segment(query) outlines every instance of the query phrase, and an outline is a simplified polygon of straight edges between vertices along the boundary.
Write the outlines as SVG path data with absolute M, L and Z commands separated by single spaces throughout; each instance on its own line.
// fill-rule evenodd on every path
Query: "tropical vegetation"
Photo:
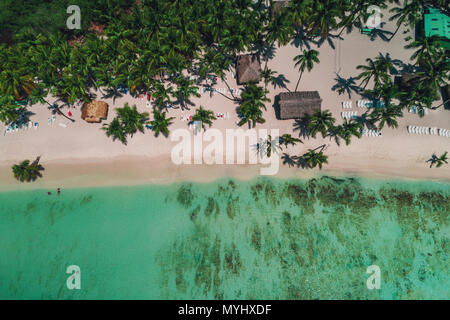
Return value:
M 103 129 L 108 137 L 112 137 L 113 140 L 118 140 L 124 144 L 127 144 L 127 136 L 130 135 L 131 137 L 138 131 L 144 133 L 145 126 L 147 123 L 149 114 L 145 112 L 141 113 L 137 110 L 136 106 L 130 107 L 126 102 L 123 108 L 116 108 L 117 116 L 113 119 L 111 123 L 103 125 Z
M 30 160 L 25 160 L 18 164 L 14 165 L 13 165 L 12 169 L 14 177 L 19 181 L 22 182 L 30 182 L 34 181 L 43 176 L 42 175 L 41 171 L 45 170 L 44 169 L 39 163 L 39 156 L 35 161 L 31 162 Z

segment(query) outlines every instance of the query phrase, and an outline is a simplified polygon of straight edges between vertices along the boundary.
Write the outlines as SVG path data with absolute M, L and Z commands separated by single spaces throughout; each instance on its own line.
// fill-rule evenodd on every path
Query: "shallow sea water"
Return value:
M 212 183 L 180 183 L 164 186 L 119 187 L 63 190 L 61 195 L 46 196 L 46 190 L 0 193 L 0 299 L 450 299 L 449 245 L 450 235 L 450 184 L 429 182 L 413 182 L 324 177 L 305 181 L 261 178 L 249 181 L 223 179 Z M 81 290 L 69 290 L 66 286 L 66 267 L 77 264 L 81 270 Z M 368 290 L 366 268 L 376 264 L 381 270 L 381 289 Z

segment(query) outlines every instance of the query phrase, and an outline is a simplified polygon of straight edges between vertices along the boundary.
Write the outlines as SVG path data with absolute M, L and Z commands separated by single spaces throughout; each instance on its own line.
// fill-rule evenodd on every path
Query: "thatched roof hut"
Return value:
M 258 83 L 261 78 L 261 67 L 259 58 L 255 55 L 252 54 L 240 55 L 237 62 L 237 80 L 238 84 L 254 83 Z
M 101 121 L 106 119 L 108 114 L 108 105 L 106 102 L 93 100 L 95 101 L 93 101 L 89 103 L 85 103 L 82 108 L 82 114 L 81 118 L 87 122 L 90 123 L 100 123 Z
M 322 100 L 319 95 L 318 91 L 303 91 L 299 92 L 288 92 L 280 93 L 279 97 L 280 119 L 301 119 L 307 115 L 311 115 L 316 112 L 321 110 L 321 106 Z

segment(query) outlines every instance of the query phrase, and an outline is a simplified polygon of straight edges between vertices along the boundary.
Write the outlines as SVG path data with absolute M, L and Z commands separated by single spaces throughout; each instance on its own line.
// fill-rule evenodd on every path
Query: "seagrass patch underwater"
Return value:
M 2 244 L 0 264 L 0 299 L 28 298 L 38 299 L 335 299 L 450 299 L 449 254 L 449 239 L 450 185 L 445 183 L 368 180 L 351 178 L 323 177 L 306 181 L 260 178 L 248 182 L 224 179 L 211 183 L 181 183 L 165 186 L 143 186 L 64 190 L 61 195 L 47 196 L 44 190 L 0 193 L 0 239 Z M 81 289 L 69 290 L 66 285 L 68 265 L 78 265 L 81 271 Z M 381 273 L 380 289 L 368 290 L 366 268 L 371 265 L 379 266 Z

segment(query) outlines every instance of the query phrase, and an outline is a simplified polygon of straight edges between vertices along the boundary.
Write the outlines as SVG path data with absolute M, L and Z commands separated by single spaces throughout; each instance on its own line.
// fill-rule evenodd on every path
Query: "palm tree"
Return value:
M 21 182 L 28 182 L 35 181 L 37 178 L 42 177 L 42 173 L 39 171 L 43 171 L 44 169 L 39 163 L 39 156 L 36 160 L 31 163 L 30 164 L 30 160 L 25 160 L 23 161 L 19 164 L 13 165 L 12 169 L 13 171 L 14 177 Z
M 15 122 L 15 121 L 19 120 L 20 116 L 18 110 L 20 106 L 13 104 L 10 104 L 6 105 L 0 106 L 0 121 L 8 125 Z
M 266 121 L 263 117 L 262 109 L 266 110 L 264 102 L 268 102 L 271 100 L 266 97 L 267 91 L 262 88 L 252 84 L 245 86 L 245 87 L 241 94 L 241 103 L 237 110 L 237 111 L 241 118 L 241 120 L 238 125 L 241 126 L 247 123 L 254 128 L 256 125 L 256 123 L 263 123 Z
M 443 49 L 440 45 L 440 41 L 439 36 L 435 35 L 431 37 L 423 37 L 419 38 L 405 46 L 406 49 L 417 49 L 411 57 L 411 60 L 416 60 L 416 65 L 422 65 L 428 63 L 432 63 L 437 60 L 444 55 Z
M 196 112 L 192 119 L 189 123 L 191 124 L 195 121 L 201 121 L 202 125 L 202 128 L 205 129 L 205 124 L 208 124 L 210 128 L 212 125 L 212 120 L 216 120 L 217 119 L 214 115 L 214 112 L 210 110 L 203 109 L 203 108 L 201 105 L 200 108 L 196 110 Z
M 267 139 L 260 139 L 256 146 L 256 150 L 260 156 L 261 157 L 266 156 L 270 158 L 273 152 L 277 153 L 281 150 L 280 145 L 280 137 L 272 139 L 272 135 L 268 135 Z
M 150 123 L 154 132 L 156 137 L 158 137 L 161 132 L 166 138 L 170 133 L 168 128 L 171 123 L 172 125 L 172 120 L 175 119 L 174 117 L 166 118 L 166 112 L 162 112 L 156 109 L 153 110 L 154 120 L 150 121 Z
M 422 5 L 422 1 L 413 0 L 409 1 L 410 0 L 403 0 L 403 7 L 395 7 L 390 10 L 391 13 L 396 13 L 389 18 L 390 21 L 396 20 L 397 27 L 395 31 L 389 40 L 390 41 L 397 33 L 402 24 L 409 27 L 407 31 L 409 31 L 409 28 L 414 27 L 418 22 L 422 20 L 423 13 L 424 9 Z
M 361 138 L 362 134 L 361 135 L 362 124 L 357 122 L 353 120 L 349 120 L 345 119 L 343 124 L 341 125 L 336 126 L 333 131 L 335 132 L 336 136 L 337 136 L 343 139 L 346 143 L 346 145 L 349 145 L 351 141 L 352 136 L 357 136 L 355 137 Z
M 436 165 L 437 168 L 441 167 L 444 163 L 447 164 L 448 164 L 448 158 L 447 156 L 448 152 L 446 152 L 439 157 L 434 154 L 432 156 L 427 162 L 430 162 L 430 168 Z
M 296 138 L 294 137 L 290 134 L 284 134 L 280 137 L 279 141 L 280 145 L 284 145 L 286 148 L 290 145 L 295 146 L 297 142 L 298 143 L 302 143 L 301 139 Z
M 323 153 L 323 150 L 319 152 L 316 151 L 312 149 L 309 149 L 307 153 L 305 153 L 302 157 L 303 160 L 310 169 L 314 168 L 318 166 L 321 170 L 324 163 L 328 163 L 328 156 Z
M 323 111 L 318 111 L 311 116 L 307 116 L 305 120 L 306 122 L 306 127 L 309 132 L 314 139 L 317 133 L 321 132 L 323 139 L 328 135 L 327 133 L 330 129 L 334 127 L 335 120 L 329 110 L 325 110 Z
M 363 70 L 364 71 L 355 78 L 358 79 L 362 79 L 361 85 L 364 84 L 364 89 L 365 89 L 369 81 L 373 78 L 376 87 L 382 83 L 386 83 L 389 82 L 391 78 L 389 73 L 394 67 L 393 61 L 389 58 L 380 54 L 373 60 L 369 58 L 365 59 L 368 65 L 358 65 L 357 68 L 359 70 Z
M 17 70 L 5 69 L 0 74 L 0 92 L 5 96 L 9 96 L 14 97 L 15 100 L 20 100 L 27 97 L 36 86 L 33 80 L 33 77 L 29 75 L 23 75 L 21 71 Z
M 127 139 L 126 137 L 127 135 L 118 117 L 114 118 L 110 124 L 104 124 L 102 129 L 105 130 L 106 134 L 108 137 L 112 137 L 114 142 L 117 139 L 121 142 L 126 145 L 127 143 Z
M 157 107 L 161 110 L 167 108 L 167 106 L 170 102 L 170 95 L 174 93 L 172 87 L 166 88 L 163 83 L 157 82 L 153 85 L 152 97 L 155 99 L 155 103 Z
M 299 67 L 300 75 L 298 80 L 294 91 L 297 92 L 298 86 L 304 71 L 307 69 L 309 73 L 313 68 L 314 64 L 315 63 L 319 63 L 320 61 L 318 57 L 319 56 L 319 52 L 313 49 L 309 50 L 303 50 L 303 54 L 297 55 L 294 59 L 296 68 L 297 66 Z
M 131 107 L 126 102 L 124 106 L 125 107 L 116 109 L 117 115 L 124 130 L 126 134 L 134 135 L 137 131 L 144 132 L 144 125 L 147 123 L 149 114 L 147 112 L 141 113 L 137 112 L 136 104 Z
M 383 107 L 376 107 L 369 116 L 374 123 L 379 121 L 378 125 L 378 129 L 382 129 L 386 123 L 388 127 L 394 128 L 398 127 L 397 117 L 398 118 L 403 116 L 402 108 L 399 106 L 391 104 L 388 104 Z
M 135 105 L 131 108 L 126 102 L 123 108 L 116 108 L 117 115 L 110 124 L 104 124 L 102 129 L 105 130 L 107 137 L 113 137 L 113 141 L 117 139 L 121 142 L 126 145 L 127 143 L 127 135 L 131 135 L 131 137 L 138 131 L 144 133 L 144 126 L 148 120 L 148 113 L 139 113 Z
M 189 80 L 189 77 L 180 76 L 176 78 L 177 88 L 174 92 L 174 95 L 177 99 L 180 104 L 183 108 L 189 108 L 185 105 L 188 104 L 193 104 L 189 102 L 189 97 L 192 95 L 198 97 L 202 96 L 197 92 L 198 88 L 194 85 L 193 81 Z

